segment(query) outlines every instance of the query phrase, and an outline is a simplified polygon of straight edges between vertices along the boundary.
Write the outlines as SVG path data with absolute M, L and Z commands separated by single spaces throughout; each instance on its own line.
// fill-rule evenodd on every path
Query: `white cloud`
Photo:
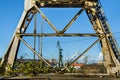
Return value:
M 101 51 L 98 55 L 97 61 L 102 61 L 103 59 L 103 53 Z

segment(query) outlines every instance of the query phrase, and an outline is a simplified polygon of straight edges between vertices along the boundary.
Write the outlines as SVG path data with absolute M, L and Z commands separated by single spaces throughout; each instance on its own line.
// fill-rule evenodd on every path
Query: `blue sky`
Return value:
M 24 8 L 24 0 L 0 0 L 0 38 L 0 58 L 3 57 L 4 54 L 7 48 L 11 38 L 15 30 L 21 16 Z M 85 49 L 93 42 L 97 39 L 95 38 L 72 38 L 57 38 L 59 37 L 54 38 L 54 37 L 51 38 L 47 37 L 49 38 L 44 38 L 43 45 L 43 52 L 45 57 L 48 58 L 52 57 L 53 58 L 57 58 L 58 55 L 57 50 L 56 44 L 58 40 L 59 40 L 63 49 L 64 60 L 67 58 L 71 57 L 76 51 L 79 51 L 80 53 Z M 120 11 L 120 0 L 115 1 L 111 0 L 100 0 L 103 6 L 104 11 L 106 15 L 112 31 L 119 45 L 120 45 L 120 33 L 117 32 L 120 32 L 120 15 L 119 17 Z M 42 10 L 49 19 L 53 22 L 56 27 L 57 25 L 57 29 L 61 30 L 76 13 L 80 9 L 68 9 L 64 8 L 66 9 L 42 9 Z M 91 26 L 89 21 L 86 16 L 85 13 L 82 13 L 81 15 L 71 27 L 67 32 L 78 32 L 76 31 L 85 32 L 95 32 L 92 30 L 92 26 Z M 90 56 L 89 60 L 93 60 L 98 56 L 101 51 L 99 47 L 99 44 L 97 44 L 93 49 L 89 51 L 86 55 Z M 18 56 L 22 55 L 25 53 L 26 53 L 29 55 L 25 57 L 27 58 L 31 58 L 33 54 L 28 50 L 25 48 L 23 48 L 23 44 L 21 44 L 20 50 Z M 51 28 L 47 26 L 49 25 L 44 21 L 44 27 L 45 25 L 44 32 L 52 32 Z M 37 16 L 39 17 L 37 25 L 40 27 L 39 23 L 41 20 L 39 13 Z M 32 29 L 33 28 L 29 28 L 28 31 Z M 31 25 L 33 25 L 32 23 L 31 21 Z M 31 42 L 30 40 L 29 42 Z M 31 45 L 33 45 L 32 43 Z M 75 27 L 76 26 L 78 27 Z

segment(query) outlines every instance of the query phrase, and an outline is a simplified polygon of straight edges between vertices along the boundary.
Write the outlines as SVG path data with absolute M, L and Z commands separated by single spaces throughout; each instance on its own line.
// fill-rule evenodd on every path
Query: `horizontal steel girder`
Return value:
M 74 33 L 66 33 L 62 34 L 50 33 L 37 34 L 29 33 L 21 34 L 17 33 L 17 35 L 24 36 L 43 36 L 48 37 L 59 36 L 63 37 L 61 36 L 70 37 L 75 37 L 79 36 L 83 37 L 86 36 L 84 37 L 88 36 L 89 38 L 89 36 L 96 37 L 100 35 L 103 35 L 101 34 L 95 34 L 89 33 L 91 34 L 85 33 L 86 34 Z
M 56 8 L 60 7 L 64 8 L 65 7 L 76 7 L 74 8 L 78 7 L 82 7 L 83 6 L 85 1 L 89 1 L 94 2 L 99 0 L 34 0 L 36 5 L 40 7 L 45 7 L 43 8 L 48 7 L 53 8 L 54 7 L 58 7 Z

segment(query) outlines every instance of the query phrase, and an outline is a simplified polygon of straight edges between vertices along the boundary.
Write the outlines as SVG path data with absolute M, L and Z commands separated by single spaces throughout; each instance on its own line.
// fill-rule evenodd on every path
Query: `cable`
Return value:
M 89 40 L 95 40 L 95 38 L 89 38 L 85 39 L 76 39 L 72 40 L 74 39 L 68 39 L 70 40 L 64 39 L 60 40 L 62 44 L 63 43 L 65 44 L 70 43 L 74 43 L 84 41 L 89 41 L 87 40 L 91 41 Z M 44 40 L 44 44 L 53 44 L 57 42 L 59 40 L 57 39 L 53 40 L 49 39 L 45 39 L 47 40 Z M 48 41 L 49 41 L 49 42 L 48 43 Z

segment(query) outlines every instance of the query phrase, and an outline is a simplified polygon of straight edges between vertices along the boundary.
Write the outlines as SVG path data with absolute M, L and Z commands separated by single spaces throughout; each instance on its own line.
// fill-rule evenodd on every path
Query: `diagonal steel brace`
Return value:
M 64 34 L 63 33 L 74 23 L 72 22 L 76 22 L 75 21 L 80 15 L 84 10 L 85 9 L 83 9 L 79 10 L 79 11 L 71 20 L 64 28 L 60 33 Z
M 57 69 L 56 71 L 55 68 L 53 68 L 51 64 L 46 61 L 40 54 L 36 51 L 23 39 L 18 35 L 16 35 L 18 39 L 19 39 L 32 51 L 34 51 L 32 52 L 36 55 L 43 61 L 50 67 L 54 69 L 53 70 L 57 73 Z
M 48 23 L 56 33 L 60 33 L 59 32 L 56 28 L 50 21 L 44 14 L 38 7 L 36 4 L 35 7 L 41 15 L 43 19 L 45 19 L 47 23 L 48 21 Z
M 64 67 L 61 71 L 62 72 L 66 69 L 69 71 L 68 67 L 70 66 L 75 62 L 81 57 L 89 50 L 97 43 L 105 37 L 105 35 L 104 35 L 98 39 L 91 45 L 84 51 L 73 61 L 68 65 Z

